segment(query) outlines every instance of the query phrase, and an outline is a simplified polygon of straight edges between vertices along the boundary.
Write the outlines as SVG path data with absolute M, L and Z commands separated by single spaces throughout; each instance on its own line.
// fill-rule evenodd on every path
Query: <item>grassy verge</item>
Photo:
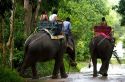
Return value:
M 24 79 L 21 77 L 19 75 L 15 70 L 11 70 L 10 68 L 0 66 L 0 82 L 24 82 Z
M 54 65 L 54 60 L 51 60 L 51 61 L 39 63 L 38 66 L 37 70 L 38 68 L 38 72 L 39 76 L 43 77 L 46 76 L 51 75 L 53 71 Z M 64 58 L 64 63 L 66 72 L 79 72 L 79 69 L 77 65 L 77 67 L 73 67 L 69 66 L 69 64 L 67 60 L 65 59 Z

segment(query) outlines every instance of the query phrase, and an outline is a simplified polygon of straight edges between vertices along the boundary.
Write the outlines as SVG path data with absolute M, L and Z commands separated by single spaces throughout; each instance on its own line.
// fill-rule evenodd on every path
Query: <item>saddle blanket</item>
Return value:
M 64 35 L 57 35 L 55 36 L 50 33 L 48 29 L 42 29 L 45 31 L 50 35 L 51 39 L 63 39 L 64 37 Z

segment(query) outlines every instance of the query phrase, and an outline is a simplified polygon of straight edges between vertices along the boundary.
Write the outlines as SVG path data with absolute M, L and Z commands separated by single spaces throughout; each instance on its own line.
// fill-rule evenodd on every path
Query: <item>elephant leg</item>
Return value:
M 93 77 L 96 77 L 97 75 L 97 58 L 96 57 L 92 57 L 93 69 Z
M 23 63 L 23 64 L 20 71 L 20 75 L 22 76 L 26 75 L 23 73 L 25 73 L 25 69 L 28 68 L 27 64 Z
M 61 64 L 59 59 L 57 58 L 55 58 L 55 63 L 53 72 L 52 77 L 52 79 L 54 79 L 58 78 L 59 68 L 60 70 L 60 64 Z
M 104 71 L 106 75 L 107 73 L 106 77 L 108 74 L 107 74 L 109 66 L 109 61 L 111 60 L 107 60 L 107 62 L 105 64 L 105 71 Z M 105 76 L 105 75 L 104 74 L 104 76 Z
M 33 65 L 32 63 L 31 70 L 32 68 L 32 73 L 33 77 L 31 78 L 35 79 L 39 78 L 37 76 L 36 63 L 34 63 Z
M 109 67 L 109 59 L 101 59 L 102 63 L 102 65 L 99 72 L 101 74 L 104 76 L 108 76 L 107 72 Z
M 67 78 L 68 76 L 65 71 L 64 62 L 62 60 L 60 68 L 61 78 Z
M 23 76 L 25 72 L 26 69 L 31 66 L 31 68 L 34 63 L 34 60 L 32 60 L 33 57 L 28 55 L 26 56 L 25 57 L 23 64 L 21 68 L 21 75 Z
M 30 66 L 30 62 L 27 60 L 28 58 L 27 56 L 24 60 L 24 61 L 21 67 L 20 74 L 22 77 L 24 74 L 26 69 Z

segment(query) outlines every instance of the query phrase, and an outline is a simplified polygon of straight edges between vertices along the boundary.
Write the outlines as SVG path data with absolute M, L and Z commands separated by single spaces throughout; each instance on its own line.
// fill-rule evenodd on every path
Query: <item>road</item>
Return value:
M 109 68 L 108 75 L 109 73 L 108 77 L 103 77 L 100 75 L 97 77 L 93 77 L 92 74 L 92 68 L 93 70 L 92 66 L 91 68 L 84 67 L 86 68 L 82 68 L 80 72 L 76 73 L 70 73 L 68 74 L 68 78 L 64 79 L 51 79 L 50 76 L 45 77 L 34 80 L 30 79 L 32 78 L 28 78 L 27 77 L 26 82 L 125 82 L 125 65 L 110 65 Z M 98 69 L 100 66 L 100 64 L 98 64 Z

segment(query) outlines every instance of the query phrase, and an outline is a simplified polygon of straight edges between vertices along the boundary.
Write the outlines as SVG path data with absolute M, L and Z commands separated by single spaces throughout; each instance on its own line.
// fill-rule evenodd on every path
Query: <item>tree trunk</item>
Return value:
M 24 14 L 25 12 L 24 21 L 24 34 L 25 38 L 30 35 L 31 31 L 31 26 L 32 12 L 32 6 L 30 2 L 30 0 L 24 0 Z
M 2 40 L 2 65 L 4 65 L 5 67 L 6 63 L 6 47 L 4 39 L 4 34 L 5 24 L 3 16 L 2 19 L 2 34 L 1 32 Z
M 37 5 L 36 9 L 35 7 L 35 12 L 33 12 L 32 23 L 33 23 L 33 27 L 32 31 L 34 31 L 34 30 L 37 26 L 37 20 L 40 7 L 42 0 L 38 0 Z
M 13 55 L 14 41 L 14 24 L 15 10 L 15 0 L 12 0 L 13 4 L 13 10 L 11 10 L 10 24 L 10 34 L 7 44 L 8 49 L 9 47 L 10 56 L 9 61 L 10 59 L 10 65 L 12 69 L 13 65 L 13 61 L 12 63 L 13 59 Z
M 40 5 L 42 1 L 40 0 L 38 0 L 38 2 L 35 14 L 35 21 L 37 21 L 38 14 L 40 7 Z
M 0 25 L 0 50 L 2 50 L 2 25 Z M 2 17 L 0 17 L 0 24 L 2 23 L 1 20 L 2 22 Z

